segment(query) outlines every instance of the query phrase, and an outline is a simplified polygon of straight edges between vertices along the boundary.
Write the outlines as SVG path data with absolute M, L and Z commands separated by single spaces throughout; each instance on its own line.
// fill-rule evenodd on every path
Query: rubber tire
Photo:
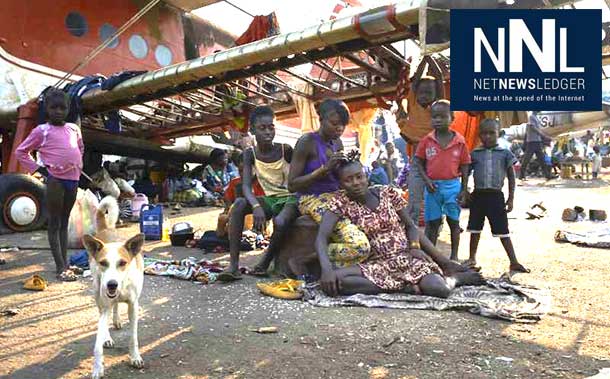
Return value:
M 38 180 L 28 175 L 20 174 L 4 174 L 0 176 L 0 234 L 15 232 L 27 232 L 40 229 L 44 227 L 47 221 L 46 192 L 46 186 Z M 39 211 L 37 218 L 31 223 L 23 227 L 15 227 L 6 222 L 5 206 L 11 199 L 14 194 L 19 192 L 28 194 L 38 203 Z

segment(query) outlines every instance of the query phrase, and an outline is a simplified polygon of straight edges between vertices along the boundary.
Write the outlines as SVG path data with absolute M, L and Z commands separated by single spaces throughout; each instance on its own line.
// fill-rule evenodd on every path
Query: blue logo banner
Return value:
M 453 110 L 484 111 L 498 110 L 601 111 L 601 37 L 602 21 L 601 10 L 451 10 L 451 105 Z

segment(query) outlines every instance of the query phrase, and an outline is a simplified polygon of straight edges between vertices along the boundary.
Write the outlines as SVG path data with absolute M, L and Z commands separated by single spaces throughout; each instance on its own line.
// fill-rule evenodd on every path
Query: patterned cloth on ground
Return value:
M 331 236 L 331 242 L 328 246 L 328 254 L 329 258 L 334 265 L 338 267 L 348 267 L 362 262 L 370 256 L 370 246 L 367 236 L 356 225 L 345 219 L 341 219 L 337 224 Z M 301 214 L 310 216 L 317 224 L 320 224 L 324 213 L 328 210 L 328 206 L 330 199 L 335 195 L 332 193 L 325 193 L 318 196 L 310 195 L 302 196 L 299 201 L 299 210 Z
M 352 306 L 362 306 L 372 308 L 412 309 L 425 310 L 438 310 L 461 309 L 484 317 L 495 318 L 522 323 L 533 323 L 538 321 L 551 309 L 551 297 L 549 291 L 528 286 L 515 284 L 501 279 L 488 280 L 488 285 L 478 286 L 465 286 L 454 289 L 448 299 L 423 296 L 394 293 L 371 295 L 358 294 L 349 296 L 329 297 L 320 290 L 317 283 L 305 287 L 303 299 L 313 305 L 323 307 Z
M 144 259 L 145 268 L 144 273 L 148 275 L 169 276 L 184 280 L 191 280 L 201 282 L 205 284 L 216 282 L 217 273 L 222 272 L 223 267 L 216 263 L 205 260 L 201 260 L 197 261 L 193 256 L 179 261 L 148 258 Z
M 602 228 L 599 227 L 593 230 L 578 233 L 566 231 L 557 231 L 555 234 L 555 242 L 568 242 L 576 245 L 600 248 L 610 248 L 610 228 L 605 224 Z

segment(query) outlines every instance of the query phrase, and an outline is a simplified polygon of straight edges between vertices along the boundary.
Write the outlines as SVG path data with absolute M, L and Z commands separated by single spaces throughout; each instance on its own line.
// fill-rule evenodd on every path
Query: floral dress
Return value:
M 409 242 L 407 238 L 406 231 L 400 219 L 398 212 L 407 206 L 407 203 L 396 189 L 385 185 L 379 191 L 379 205 L 374 211 L 364 205 L 349 199 L 344 191 L 337 192 L 334 197 L 329 203 L 329 210 L 338 215 L 348 219 L 365 233 L 369 240 L 371 250 L 369 258 L 365 261 L 359 264 L 363 276 L 384 290 L 397 291 L 409 285 L 417 284 L 425 276 L 432 273 L 443 273 L 437 264 L 411 256 L 408 252 Z

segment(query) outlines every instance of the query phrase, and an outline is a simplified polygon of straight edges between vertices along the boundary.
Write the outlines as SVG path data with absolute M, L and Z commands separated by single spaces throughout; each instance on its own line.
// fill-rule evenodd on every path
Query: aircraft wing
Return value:
M 216 3 L 223 0 L 164 0 L 164 2 L 187 12 Z

